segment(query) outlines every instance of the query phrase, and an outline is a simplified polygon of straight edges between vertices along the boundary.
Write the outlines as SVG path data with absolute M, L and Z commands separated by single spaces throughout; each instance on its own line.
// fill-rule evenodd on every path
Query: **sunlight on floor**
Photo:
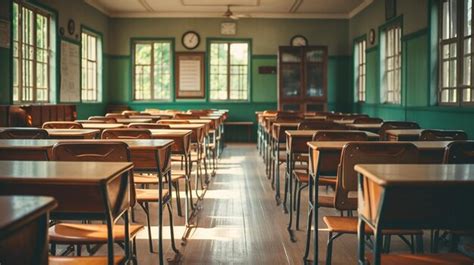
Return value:
M 219 225 L 218 227 L 206 228 L 200 227 L 192 231 L 191 235 L 187 240 L 203 240 L 226 241 L 230 241 L 242 238 L 243 230 L 241 226 L 231 225 Z M 185 226 L 174 226 L 175 240 L 179 240 L 181 236 L 185 231 Z M 163 226 L 163 239 L 167 240 L 171 239 L 169 226 Z M 148 230 L 146 226 L 145 229 L 138 233 L 137 239 L 148 239 Z M 158 240 L 158 226 L 151 226 L 152 238 Z

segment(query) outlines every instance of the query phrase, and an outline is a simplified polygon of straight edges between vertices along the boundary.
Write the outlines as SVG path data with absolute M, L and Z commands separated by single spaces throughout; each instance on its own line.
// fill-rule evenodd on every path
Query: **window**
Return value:
M 172 73 L 172 45 L 171 41 L 136 41 L 133 48 L 134 54 L 133 76 L 134 78 L 134 100 L 171 100 L 172 86 L 172 81 L 171 77 Z
M 13 6 L 13 98 L 14 102 L 50 102 L 51 82 L 51 63 L 53 61 L 52 40 L 50 35 L 51 29 L 51 17 L 48 13 L 28 5 L 21 3 L 14 2 Z
M 472 67 L 473 59 L 472 35 L 473 19 L 472 0 L 443 0 L 440 7 L 439 42 L 440 63 L 439 64 L 439 100 L 441 104 L 455 104 L 470 103 L 474 102 L 474 95 Z
M 100 102 L 101 74 L 101 57 L 102 55 L 101 48 L 102 50 L 100 38 L 97 35 L 87 31 L 83 31 L 81 35 L 82 52 L 81 53 L 81 98 L 83 102 Z
M 249 86 L 249 42 L 220 42 L 217 41 L 210 44 L 210 99 L 215 101 L 224 100 L 248 100 Z
M 356 42 L 355 47 L 354 53 L 355 71 L 355 86 L 357 98 L 357 102 L 365 102 L 366 98 L 366 42 L 366 38 Z
M 402 37 L 401 27 L 399 24 L 395 24 L 388 27 L 384 30 L 382 38 L 382 47 L 383 69 L 382 74 L 383 86 L 382 103 L 401 104 L 401 52 L 402 54 L 401 45 L 401 35 Z

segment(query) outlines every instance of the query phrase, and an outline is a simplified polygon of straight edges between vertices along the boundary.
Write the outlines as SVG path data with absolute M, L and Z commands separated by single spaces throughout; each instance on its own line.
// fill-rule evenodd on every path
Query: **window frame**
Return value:
M 381 103 L 387 105 L 394 105 L 398 106 L 403 105 L 403 93 L 404 95 L 403 86 L 403 19 L 402 15 L 392 19 L 388 22 L 379 28 L 379 61 L 380 65 L 379 84 L 380 97 L 379 98 Z M 399 53 L 396 52 L 396 45 L 391 45 L 394 47 L 395 53 L 390 56 L 394 61 L 393 66 L 390 72 L 398 71 L 398 75 L 399 77 L 398 81 L 399 93 L 398 97 L 400 102 L 390 101 L 388 96 L 389 92 L 387 76 L 387 53 L 388 49 L 387 40 L 388 36 L 387 35 L 391 30 L 395 30 L 398 28 L 399 30 L 399 45 L 398 43 Z M 398 67 L 395 67 L 395 63 L 398 59 Z M 393 93 L 398 91 L 395 90 L 389 90 Z
M 207 38 L 207 57 L 207 72 L 206 77 L 208 81 L 208 89 L 207 98 L 209 102 L 235 102 L 239 103 L 244 102 L 251 102 L 252 88 L 251 89 L 252 84 L 251 79 L 252 81 L 252 39 L 246 38 Z M 230 99 L 230 71 L 230 60 L 228 60 L 227 67 L 227 99 L 211 99 L 211 86 L 210 82 L 211 78 L 211 43 L 226 43 L 229 45 L 233 43 L 244 43 L 248 45 L 248 49 L 247 80 L 247 99 Z M 230 53 L 230 49 L 228 49 L 228 57 Z
M 11 20 L 11 48 L 10 60 L 12 64 L 11 70 L 13 75 L 11 81 L 11 101 L 15 104 L 47 104 L 56 102 L 56 83 L 57 74 L 51 69 L 57 65 L 58 56 L 54 54 L 58 48 L 56 32 L 56 20 L 57 14 L 55 11 L 43 6 L 39 7 L 37 3 L 31 3 L 19 0 L 15 0 L 11 2 L 11 9 L 12 13 Z M 23 16 L 22 12 L 23 8 L 30 10 L 33 16 L 33 25 L 32 34 L 33 44 L 26 44 L 33 49 L 33 54 L 31 59 L 25 59 L 32 62 L 32 100 L 22 100 L 24 90 L 23 85 L 23 64 L 24 60 L 23 53 L 23 25 Z M 46 100 L 38 101 L 37 67 L 39 63 L 46 65 Z M 47 22 L 46 34 L 47 48 L 37 48 L 37 31 L 36 24 L 38 15 L 45 17 Z M 13 11 L 15 3 L 18 7 L 18 42 L 14 38 L 14 20 Z M 38 57 L 38 49 L 46 50 L 47 62 L 39 62 Z M 18 100 L 15 100 L 15 83 L 15 71 L 17 71 L 16 75 L 18 79 Z M 15 56 L 14 47 L 16 41 L 18 48 L 18 56 Z M 15 69 L 14 60 L 18 60 L 18 65 Z
M 80 80 L 81 84 L 81 103 L 101 103 L 103 100 L 103 37 L 102 33 L 101 33 L 81 24 L 81 47 L 80 52 L 81 62 L 80 60 L 81 78 Z M 82 34 L 90 35 L 96 38 L 96 90 L 95 92 L 96 96 L 96 100 L 89 100 L 83 98 L 83 86 L 82 82 L 83 60 L 82 55 L 83 57 L 82 38 Z
M 474 106 L 474 75 L 473 73 L 474 65 L 474 8 L 471 8 L 471 33 L 469 36 L 465 36 L 464 32 L 465 26 L 464 22 L 465 0 L 456 0 L 456 14 L 457 20 L 455 21 L 457 37 L 446 39 L 443 38 L 443 4 L 450 0 L 440 0 L 438 3 L 438 19 L 437 24 L 438 28 L 437 32 L 438 36 L 437 40 L 438 48 L 437 54 L 439 62 L 437 67 L 438 75 L 438 82 L 436 94 L 436 101 L 439 106 Z M 443 61 L 449 61 L 449 59 L 443 59 L 443 47 L 450 44 L 456 44 L 456 50 L 455 64 L 456 74 L 455 87 L 451 88 L 451 90 L 455 90 L 456 100 L 455 102 L 442 102 L 442 91 L 450 88 L 443 88 Z M 464 85 L 464 59 L 470 56 L 471 60 L 470 64 L 471 70 L 470 81 L 470 85 Z M 464 54 L 464 40 L 471 38 L 471 50 L 469 54 Z M 471 101 L 463 101 L 463 90 L 471 88 Z M 474 0 L 472 4 L 474 5 Z
M 174 38 L 130 38 L 131 70 L 130 68 L 131 76 L 131 93 L 130 97 L 132 101 L 137 102 L 175 102 L 175 40 Z M 170 43 L 170 97 L 167 99 L 154 99 L 154 83 L 151 84 L 151 99 L 136 99 L 136 87 L 135 83 L 136 79 L 135 74 L 135 46 L 141 43 L 149 44 L 158 43 Z M 151 68 L 150 73 L 152 73 L 153 68 Z M 154 67 L 154 63 L 150 66 Z
M 365 103 L 367 99 L 367 56 L 366 52 L 367 48 L 367 38 L 366 34 L 354 39 L 353 50 L 353 60 L 354 78 L 353 83 L 354 81 L 354 91 L 355 95 L 354 100 L 357 103 Z M 362 63 L 360 59 L 361 55 L 361 51 L 363 51 L 363 58 Z M 363 80 L 363 88 L 361 92 L 361 77 Z M 364 68 L 363 75 L 360 74 L 362 68 Z M 363 45 L 362 49 L 359 48 L 362 43 Z M 362 95 L 362 100 L 361 98 Z

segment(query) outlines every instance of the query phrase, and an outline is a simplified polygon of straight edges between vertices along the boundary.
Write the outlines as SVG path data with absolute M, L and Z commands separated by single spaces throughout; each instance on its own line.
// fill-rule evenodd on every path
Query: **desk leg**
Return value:
M 318 202 L 319 192 L 319 184 L 318 186 L 319 180 L 319 174 L 316 174 L 314 184 L 314 198 L 313 223 L 314 229 L 313 242 L 314 240 L 313 247 L 313 264 L 316 265 L 318 264 L 318 259 L 319 255 L 318 248 L 318 219 L 319 215 L 318 214 L 319 206 Z
M 309 252 L 311 243 L 311 232 L 312 222 L 314 207 L 314 195 L 313 197 L 314 191 L 313 193 L 314 185 L 314 180 L 312 176 L 310 176 L 309 181 L 309 195 L 308 200 L 309 198 L 308 207 L 307 223 L 306 234 L 306 242 L 304 255 L 303 260 L 303 261 L 305 265 L 308 261 Z
M 274 183 L 275 189 L 275 198 L 277 205 L 279 205 L 281 204 L 280 185 L 280 175 L 279 156 L 279 150 L 275 151 L 277 152 L 275 162 L 275 174 L 274 179 L 275 185 Z M 279 146 L 279 144 L 277 141 L 277 146 Z
M 289 233 L 291 241 L 296 243 L 296 241 L 293 229 L 292 231 L 293 215 L 293 195 L 292 178 L 292 174 L 293 166 L 292 157 L 291 153 L 287 155 L 287 172 L 286 172 L 289 184 L 288 187 L 289 205 L 289 223 L 287 229 Z

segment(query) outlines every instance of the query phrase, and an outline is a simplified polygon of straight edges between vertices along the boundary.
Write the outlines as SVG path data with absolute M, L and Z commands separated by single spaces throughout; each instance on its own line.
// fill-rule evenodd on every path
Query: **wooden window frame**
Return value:
M 383 81 L 384 97 L 382 103 L 387 104 L 391 104 L 398 105 L 402 104 L 402 41 L 401 41 L 403 33 L 401 23 L 395 23 L 383 29 L 384 33 L 383 37 L 384 39 L 384 58 L 383 56 L 384 64 Z M 394 83 L 390 83 L 388 76 L 390 73 L 394 74 Z M 390 67 L 389 60 L 393 60 L 392 67 Z M 389 94 L 393 94 L 391 101 Z M 394 42 L 390 45 L 389 42 L 393 42 Z
M 474 8 L 471 8 L 471 34 L 466 36 L 464 33 L 465 25 L 464 13 L 466 0 L 452 0 L 456 1 L 456 19 L 455 23 L 456 27 L 456 36 L 446 39 L 443 38 L 443 7 L 444 3 L 451 1 L 451 0 L 439 0 L 438 17 L 438 50 L 439 62 L 438 71 L 439 75 L 438 82 L 437 101 L 439 105 L 446 106 L 474 106 L 474 76 L 473 72 L 474 66 L 474 33 L 473 35 L 474 25 Z M 443 62 L 447 61 L 454 61 L 456 72 L 455 86 L 445 87 L 443 85 L 443 75 L 444 71 Z M 468 85 L 464 84 L 464 59 L 469 56 L 471 61 L 470 63 L 471 71 L 469 78 L 470 84 Z M 456 44 L 456 56 L 445 59 L 443 56 L 443 48 L 447 45 L 451 45 Z M 456 97 L 456 101 L 452 102 L 443 101 L 442 94 L 444 90 L 454 90 L 454 94 Z M 466 88 L 471 90 L 470 101 L 464 101 L 463 96 L 463 92 Z M 464 53 L 465 43 L 466 39 L 471 39 L 470 53 Z M 448 94 L 448 100 L 452 97 Z
M 100 82 L 101 78 L 100 77 L 100 59 L 99 57 L 101 53 L 99 50 L 101 48 L 101 44 L 99 43 L 101 40 L 100 36 L 88 30 L 81 30 L 81 101 L 88 103 L 95 103 L 100 102 Z M 84 49 L 83 44 L 84 46 L 84 36 L 88 38 L 90 37 L 95 38 L 95 42 L 96 46 L 95 51 L 95 61 L 87 56 L 89 55 L 84 55 Z M 95 82 L 95 87 L 90 88 L 86 88 L 82 78 L 84 74 L 84 67 L 86 67 L 86 82 L 89 78 L 88 68 L 90 64 L 95 65 L 95 73 L 94 73 L 96 77 Z M 93 91 L 94 98 L 90 99 L 83 96 L 89 91 Z M 86 60 L 87 66 L 82 65 Z M 89 45 L 88 41 L 85 42 Z M 85 49 L 88 50 L 88 47 Z
M 366 101 L 366 89 L 367 81 L 366 83 L 367 65 L 366 51 L 367 45 L 367 41 L 365 37 L 360 39 L 355 42 L 355 49 L 357 49 L 357 56 L 354 67 L 357 69 L 357 73 L 355 83 L 356 88 L 355 89 L 357 96 L 357 102 L 362 103 Z
M 134 101 L 143 102 L 169 102 L 173 100 L 174 82 L 174 41 L 170 39 L 136 39 L 132 41 L 132 80 L 132 96 Z M 155 44 L 162 44 L 164 43 L 169 44 L 170 50 L 170 60 L 169 71 L 170 85 L 169 98 L 155 98 L 154 73 L 155 64 L 154 61 L 154 54 L 153 49 Z M 136 67 L 150 67 L 150 98 L 146 99 L 137 99 L 136 92 L 137 94 L 136 79 Z M 137 64 L 136 59 L 136 46 L 141 44 L 145 44 L 151 45 L 152 52 L 151 53 L 150 64 Z
M 18 40 L 16 41 L 12 38 L 13 45 L 18 47 L 18 56 L 16 56 L 14 52 L 12 59 L 17 61 L 17 68 L 13 67 L 13 71 L 17 71 L 16 75 L 18 79 L 17 86 L 12 86 L 13 90 L 17 89 L 18 98 L 13 97 L 14 103 L 49 103 L 51 100 L 51 61 L 52 46 L 51 39 L 51 21 L 52 17 L 51 14 L 33 6 L 20 1 L 13 1 L 13 4 L 18 6 L 18 17 L 17 32 Z M 37 96 L 39 88 L 37 86 L 37 63 L 46 64 L 46 71 L 47 85 L 46 90 L 46 100 L 38 101 Z M 36 21 L 39 14 L 47 19 L 46 31 L 47 35 L 46 39 L 47 45 L 46 49 L 37 47 L 37 36 Z M 24 44 L 23 39 L 24 32 L 23 25 L 23 9 L 26 9 L 32 12 L 33 27 L 31 31 L 33 42 L 32 44 Z M 24 99 L 24 70 L 23 66 L 25 60 L 29 61 L 33 64 L 31 76 L 32 74 L 31 100 Z M 39 49 L 45 50 L 47 54 L 47 58 L 46 63 L 38 62 L 37 55 Z M 33 51 L 32 58 L 25 59 L 24 52 L 25 47 L 32 48 Z
M 227 91 L 225 99 L 212 99 L 212 93 L 213 91 L 211 87 L 211 81 L 209 81 L 209 100 L 215 102 L 224 102 L 229 101 L 242 102 L 246 102 L 250 101 L 250 89 L 251 83 L 250 85 L 251 67 L 251 42 L 248 40 L 210 40 L 209 45 L 209 80 L 211 80 L 211 66 L 212 68 L 211 59 L 211 44 L 227 44 L 227 64 L 226 68 L 227 68 L 226 74 L 227 78 Z M 230 99 L 231 91 L 231 77 L 233 76 L 231 73 L 231 66 L 243 66 L 247 67 L 247 84 L 246 99 Z M 247 44 L 247 64 L 231 64 L 231 59 L 230 61 L 231 55 L 231 44 Z

